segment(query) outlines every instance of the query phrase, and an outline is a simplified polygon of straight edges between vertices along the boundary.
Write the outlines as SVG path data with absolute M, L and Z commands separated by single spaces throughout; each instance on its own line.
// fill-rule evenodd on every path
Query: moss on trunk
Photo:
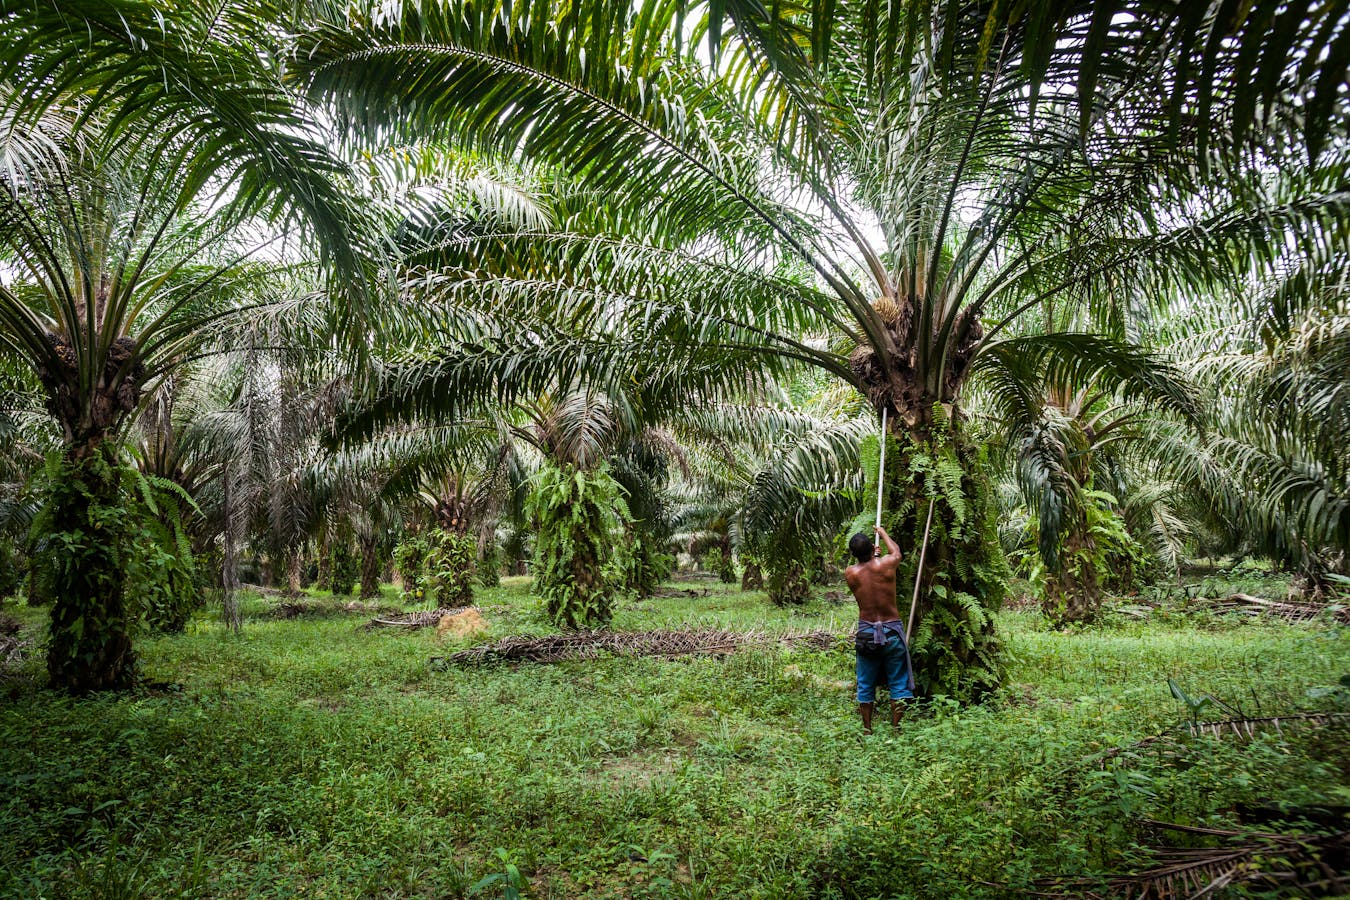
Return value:
M 982 452 L 950 422 L 939 405 L 932 414 L 932 425 L 917 433 L 902 422 L 890 429 L 882 523 L 900 546 L 904 557 L 897 575 L 897 608 L 908 621 L 917 574 L 919 590 L 911 648 L 919 694 L 946 696 L 965 702 L 978 701 L 1001 684 L 1000 644 L 992 617 L 1004 600 L 1010 573 L 996 534 L 997 507 Z M 876 496 L 877 446 L 874 440 L 864 456 L 870 454 L 870 496 Z M 926 553 L 922 552 L 930 503 L 933 512 Z M 863 514 L 855 524 L 855 531 L 870 526 L 871 514 Z M 924 556 L 922 574 L 918 572 L 921 552 Z
M 51 616 L 47 666 L 52 687 L 75 694 L 130 687 L 135 674 L 135 660 L 130 633 L 131 629 L 125 596 L 122 556 L 127 538 L 125 511 L 121 502 L 121 476 L 111 447 L 97 442 L 72 448 L 50 471 L 51 491 L 43 525 L 49 542 L 45 560 L 54 601 Z

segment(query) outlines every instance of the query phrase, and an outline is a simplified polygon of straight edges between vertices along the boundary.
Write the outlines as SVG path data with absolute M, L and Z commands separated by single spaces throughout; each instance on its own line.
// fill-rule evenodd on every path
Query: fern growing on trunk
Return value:
M 973 702 L 1001 685 L 1003 674 L 993 616 L 1005 597 L 1010 572 L 997 538 L 997 508 L 983 450 L 946 421 L 939 406 L 926 435 L 888 433 L 886 481 L 883 490 L 883 525 L 906 552 L 897 574 L 897 608 L 908 618 L 917 573 L 919 577 L 918 607 L 910 646 L 919 693 Z M 863 442 L 863 465 L 868 478 L 865 496 L 876 496 L 878 445 L 876 438 Z M 870 510 L 856 518 L 849 532 L 869 530 L 874 516 Z M 931 501 L 933 512 L 924 552 L 924 536 Z M 922 574 L 918 573 L 920 554 L 924 557 Z
M 590 472 L 570 465 L 558 466 L 550 464 L 541 468 L 527 503 L 527 515 L 538 523 L 535 551 L 535 593 L 543 599 L 549 620 L 558 626 L 572 629 L 606 627 L 612 618 L 612 599 L 623 561 L 615 558 L 614 549 L 628 512 L 620 487 L 603 464 Z

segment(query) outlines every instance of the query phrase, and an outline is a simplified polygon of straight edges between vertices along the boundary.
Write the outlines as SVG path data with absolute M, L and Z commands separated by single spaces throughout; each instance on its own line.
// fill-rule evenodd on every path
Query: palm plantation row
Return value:
M 887 412 L 884 523 L 906 551 L 899 582 L 920 585 L 914 657 L 922 689 L 969 700 L 1000 683 L 995 611 L 1015 570 L 1030 579 L 1055 622 L 1092 621 L 1104 594 L 1173 575 L 1189 554 L 1259 553 L 1298 571 L 1314 594 L 1344 577 L 1350 540 L 1347 116 L 1348 15 L 1339 3 L 865 3 L 796 5 L 645 3 L 223 4 L 73 3 L 0 4 L 0 240 L 4 569 L 52 608 L 48 667 L 54 686 L 78 692 L 128 684 L 137 623 L 174 628 L 209 591 L 264 577 L 297 590 L 312 563 L 326 586 L 370 592 L 396 555 L 407 588 L 462 599 L 473 562 L 486 578 L 527 556 L 550 619 L 565 627 L 605 625 L 615 591 L 651 591 L 678 547 L 705 555 L 727 577 L 763 578 L 777 603 L 802 600 L 877 496 L 877 415 Z

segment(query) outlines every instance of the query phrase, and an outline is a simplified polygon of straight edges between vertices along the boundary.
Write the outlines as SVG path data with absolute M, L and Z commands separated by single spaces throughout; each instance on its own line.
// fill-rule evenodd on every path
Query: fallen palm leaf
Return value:
M 401 609 L 382 606 L 376 603 L 367 603 L 356 601 L 341 603 L 331 600 L 302 601 L 282 601 L 267 611 L 266 615 L 272 618 L 286 620 L 300 618 L 323 617 L 355 613 L 383 615 L 392 613 L 401 614 Z
M 709 629 L 705 630 L 658 630 L 642 632 L 579 631 L 534 638 L 515 637 L 467 649 L 446 657 L 433 658 L 433 664 L 479 664 L 489 662 L 520 662 L 549 663 L 572 659 L 588 659 L 606 655 L 629 656 L 672 656 L 707 653 L 728 653 L 745 647 L 775 645 L 826 649 L 835 643 L 835 636 L 826 631 L 777 633 L 771 632 L 731 632 Z
M 1167 745 L 1177 747 L 1176 737 L 1180 731 L 1191 737 L 1206 736 L 1221 739 L 1226 736 L 1234 736 L 1244 740 L 1252 740 L 1259 734 L 1273 731 L 1283 737 L 1288 732 L 1350 722 L 1350 713 L 1334 712 L 1296 713 L 1265 717 L 1243 717 L 1224 720 L 1200 722 L 1188 722 L 1128 745 L 1109 748 L 1087 759 L 1096 760 L 1103 769 L 1109 760 L 1132 751 Z
M 1347 866 L 1350 855 L 1350 832 L 1287 835 L 1184 826 L 1144 819 L 1146 826 L 1221 839 L 1220 846 L 1201 848 L 1156 848 L 1151 852 L 1158 865 L 1136 874 L 1099 877 L 1046 878 L 1035 881 L 1035 889 L 1019 892 L 1031 897 L 1128 898 L 1132 900 L 1193 900 L 1217 896 L 1223 889 L 1243 885 L 1305 896 L 1331 895 L 1350 889 Z
M 709 588 L 697 589 L 688 589 L 659 587 L 650 595 L 655 598 L 699 597 L 707 597 L 709 594 Z
M 1350 607 L 1335 603 L 1323 603 L 1289 600 L 1278 601 L 1258 597 L 1244 593 L 1236 593 L 1221 599 L 1196 598 L 1195 602 L 1203 604 L 1217 612 L 1232 613 L 1254 616 L 1273 616 L 1292 622 L 1308 622 L 1328 613 L 1337 621 L 1343 624 L 1350 624 Z
M 1272 730 L 1281 735 L 1288 729 L 1296 729 L 1302 727 L 1320 727 L 1335 723 L 1350 721 L 1350 713 L 1326 712 L 1264 717 L 1246 717 L 1215 721 L 1186 723 L 1186 727 L 1192 736 L 1208 735 L 1217 738 L 1230 734 L 1240 738 L 1253 739 L 1260 733 Z
M 432 610 L 418 611 L 396 616 L 384 618 L 378 617 L 371 619 L 364 627 L 368 629 L 379 627 L 398 627 L 412 629 L 428 627 L 437 625 L 443 616 L 451 616 L 460 614 L 474 607 L 462 606 L 453 608 L 440 608 Z
M 11 665 L 19 663 L 32 645 L 32 640 L 20 638 L 17 633 L 0 635 L 0 670 L 5 669 Z

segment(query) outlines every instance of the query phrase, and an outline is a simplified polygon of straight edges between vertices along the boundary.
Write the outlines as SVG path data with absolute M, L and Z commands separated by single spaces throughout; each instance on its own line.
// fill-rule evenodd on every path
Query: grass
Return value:
M 0 706 L 0 896 L 199 897 L 499 897 L 516 884 L 535 897 L 997 897 L 1039 875 L 1106 872 L 1131 867 L 1149 836 L 1139 817 L 1227 826 L 1241 824 L 1244 809 L 1350 804 L 1345 726 L 1262 736 L 1249 743 L 1196 739 L 1175 753 L 1143 748 L 1102 756 L 1184 722 L 1187 710 L 1169 693 L 1168 679 L 1254 715 L 1346 707 L 1339 680 L 1350 668 L 1346 633 L 1327 625 L 1288 626 L 1214 619 L 1121 620 L 1076 634 L 1051 631 L 1031 612 L 1001 616 L 1010 667 L 1008 688 L 996 702 L 964 709 L 938 703 L 913 712 L 898 735 L 885 728 L 863 739 L 851 699 L 851 650 L 751 650 L 724 658 L 608 659 L 529 667 L 431 671 L 426 660 L 456 648 L 426 631 L 362 630 L 360 613 L 272 620 L 269 601 L 252 597 L 242 635 L 228 634 L 210 614 L 195 619 L 184 636 L 142 638 L 138 646 L 146 679 L 175 687 L 76 701 L 18 684 Z M 821 602 L 789 612 L 713 581 L 675 585 L 706 593 L 620 603 L 614 627 L 829 628 L 846 633 L 852 606 Z M 493 637 L 546 632 L 524 579 L 505 579 L 501 587 L 477 592 Z M 38 627 L 41 610 L 6 609 Z

